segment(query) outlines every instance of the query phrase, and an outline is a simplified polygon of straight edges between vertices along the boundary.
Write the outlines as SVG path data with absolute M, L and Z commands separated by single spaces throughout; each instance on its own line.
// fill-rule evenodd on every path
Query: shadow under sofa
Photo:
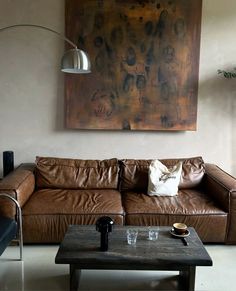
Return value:
M 24 243 L 57 243 L 61 241 L 67 229 L 69 224 L 95 224 L 98 218 L 105 215 L 110 216 L 117 225 L 155 225 L 170 226 L 176 221 L 185 223 L 195 228 L 203 242 L 225 243 L 232 244 L 236 243 L 236 179 L 225 172 L 215 165 L 204 163 L 201 157 L 183 159 L 173 159 L 159 160 L 168 167 L 175 165 L 179 160 L 183 161 L 182 179 L 177 196 L 169 197 L 147 196 L 148 170 L 151 160 L 131 159 L 84 160 L 43 157 L 36 157 L 36 164 L 22 164 L 0 182 L 0 192 L 9 194 L 16 198 L 22 207 L 23 221 L 23 233 Z M 0 213 L 11 217 L 15 215 L 13 207 L 4 201 L 0 201 Z

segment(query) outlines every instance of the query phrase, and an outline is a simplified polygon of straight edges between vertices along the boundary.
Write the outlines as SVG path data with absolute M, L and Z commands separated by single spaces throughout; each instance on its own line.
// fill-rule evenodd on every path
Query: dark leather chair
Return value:
M 20 249 L 20 260 L 22 260 L 23 254 L 23 245 L 22 224 L 22 219 L 21 208 L 19 204 L 16 199 L 7 194 L 0 194 L 0 198 L 2 198 L 9 199 L 15 203 L 17 211 L 16 220 L 4 216 L 0 216 L 0 257 L 5 250 L 12 240 L 14 240 L 18 241 Z

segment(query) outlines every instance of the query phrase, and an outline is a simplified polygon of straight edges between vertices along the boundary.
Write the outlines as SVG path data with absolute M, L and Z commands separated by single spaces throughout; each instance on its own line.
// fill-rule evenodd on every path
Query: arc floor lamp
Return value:
M 51 29 L 44 26 L 31 24 L 18 24 L 9 26 L 1 28 L 0 27 L 0 32 L 9 29 L 21 27 L 32 27 L 49 31 L 57 35 L 72 46 L 73 48 L 65 52 L 61 60 L 61 71 L 65 72 L 66 73 L 74 73 L 79 74 L 90 73 L 91 71 L 91 64 L 88 56 L 87 53 L 82 50 L 77 48 L 76 44 L 73 43 L 73 42 L 63 35 L 54 30 Z

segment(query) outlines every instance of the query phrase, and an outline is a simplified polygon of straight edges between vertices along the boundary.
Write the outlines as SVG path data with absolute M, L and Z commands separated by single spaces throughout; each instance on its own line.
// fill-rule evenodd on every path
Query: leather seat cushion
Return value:
M 128 214 L 140 213 L 159 214 L 183 214 L 192 215 L 219 214 L 224 214 L 226 213 L 215 204 L 214 200 L 207 196 L 207 194 L 195 189 L 191 189 L 185 190 L 178 190 L 178 195 L 173 197 L 165 196 L 158 197 L 156 196 L 150 196 L 145 193 L 128 192 L 124 192 L 122 198 L 125 211 Z
M 119 191 L 115 190 L 87 190 L 45 189 L 40 190 L 36 191 L 25 205 L 23 209 L 23 216 L 30 215 L 65 214 L 119 214 L 123 215 L 123 208 L 121 202 L 121 195 Z
M 114 220 L 115 224 L 123 224 L 123 217 L 124 213 L 121 201 L 121 193 L 115 190 L 76 190 L 54 189 L 42 189 L 34 193 L 23 208 L 23 230 L 24 242 L 29 243 L 51 243 L 60 243 L 64 236 L 69 224 L 95 224 L 98 218 L 105 215 L 109 216 Z
M 189 226 L 193 226 L 196 230 L 200 237 L 205 242 L 225 242 L 225 237 L 227 225 L 227 213 L 225 212 L 216 205 L 210 197 L 196 189 L 183 190 L 178 191 L 178 196 L 170 197 L 163 197 L 149 196 L 143 193 L 129 192 L 124 192 L 122 197 L 124 209 L 126 213 L 126 219 L 125 223 L 128 225 L 155 225 L 170 226 L 175 222 L 181 222 L 185 223 Z

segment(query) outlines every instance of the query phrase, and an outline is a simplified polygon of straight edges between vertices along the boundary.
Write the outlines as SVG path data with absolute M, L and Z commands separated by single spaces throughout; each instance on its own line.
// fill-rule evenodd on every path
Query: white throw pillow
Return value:
M 182 162 L 177 163 L 175 166 L 170 169 L 169 169 L 158 160 L 153 160 L 150 165 L 149 167 L 149 171 L 148 176 L 149 174 L 148 185 L 148 195 L 167 196 L 173 196 L 177 195 L 178 191 L 178 187 L 180 180 L 182 169 Z

